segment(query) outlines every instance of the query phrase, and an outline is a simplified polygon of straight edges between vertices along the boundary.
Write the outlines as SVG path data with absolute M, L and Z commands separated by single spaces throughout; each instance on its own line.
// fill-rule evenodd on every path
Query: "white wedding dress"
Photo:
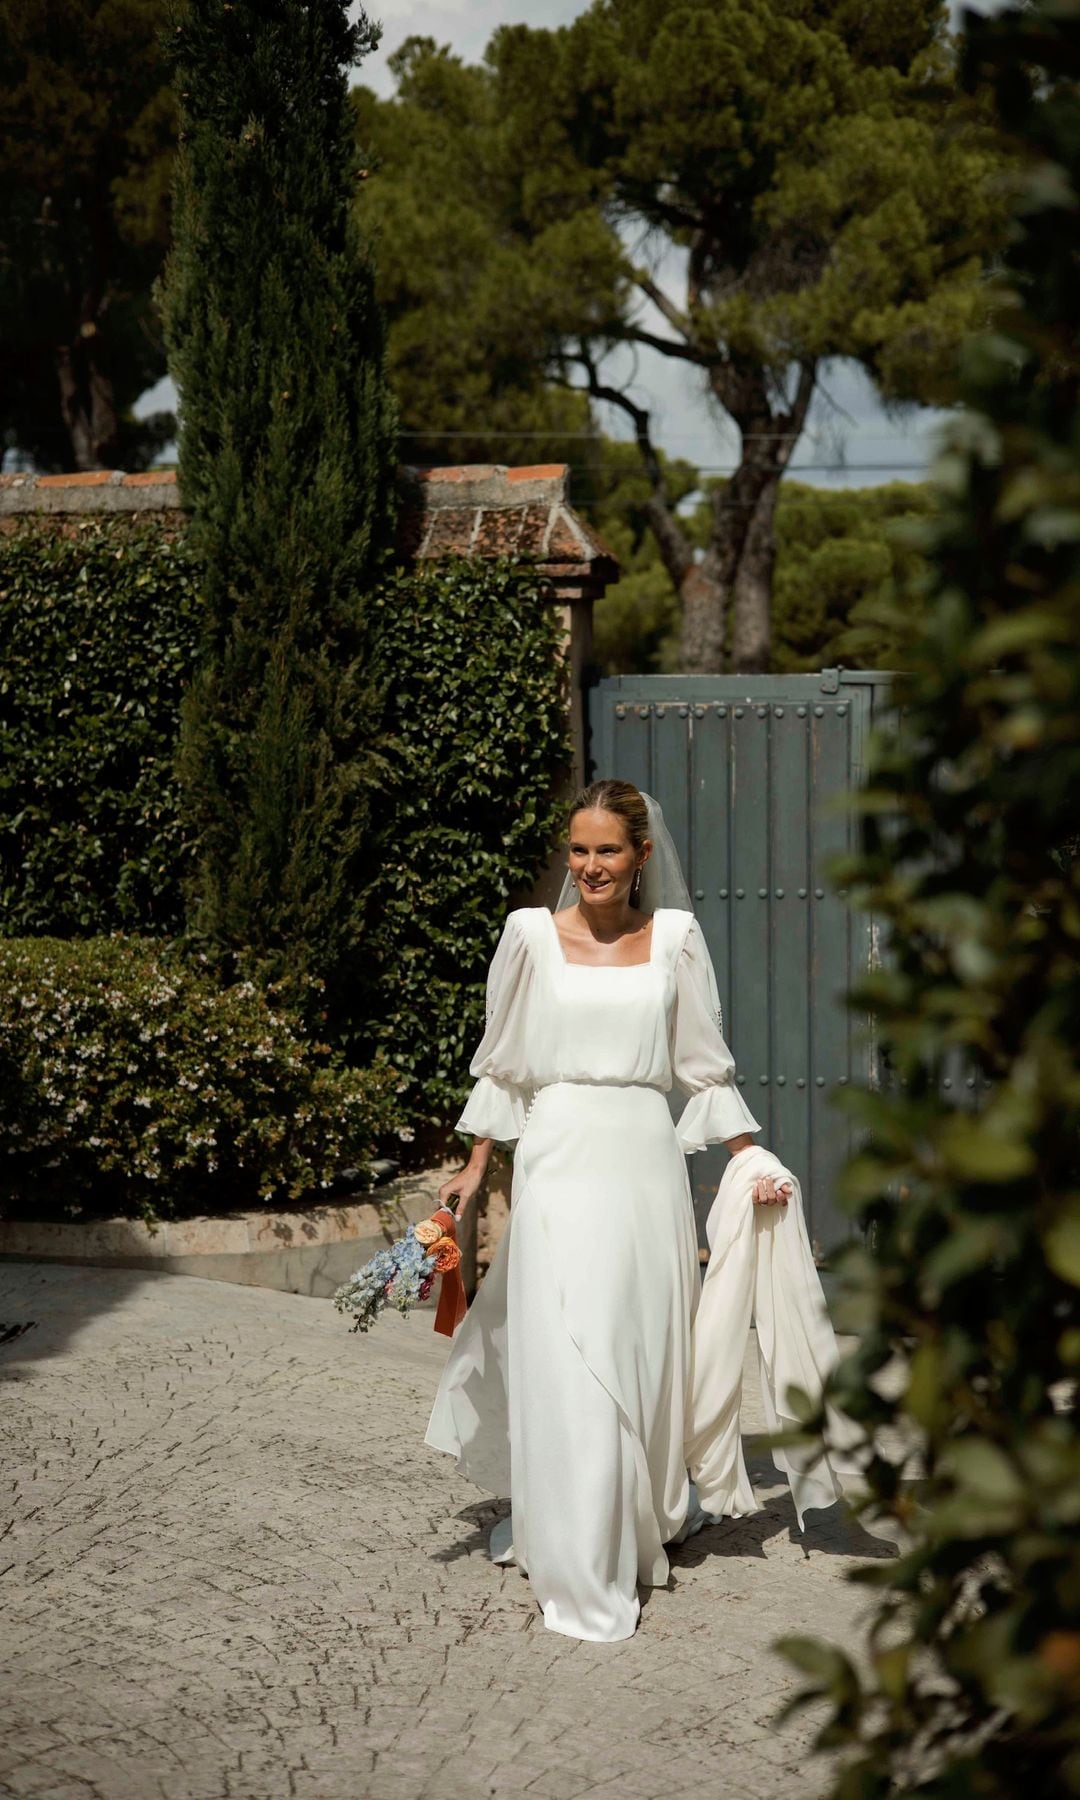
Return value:
M 510 1220 L 486 1278 L 452 1342 L 424 1441 L 456 1457 L 460 1469 L 479 1487 L 511 1499 L 512 1538 L 497 1553 L 527 1573 L 548 1628 L 582 1639 L 613 1642 L 633 1634 L 640 1613 L 636 1586 L 664 1584 L 669 1572 L 664 1544 L 687 1534 L 706 1512 L 742 1514 L 756 1509 L 738 1437 L 738 1404 L 756 1241 L 735 1223 L 718 1255 L 708 1350 L 694 1344 L 702 1290 L 685 1153 L 759 1128 L 735 1085 L 735 1062 L 722 1036 L 715 976 L 701 930 L 691 913 L 666 908 L 654 912 L 650 960 L 642 965 L 594 966 L 568 962 L 551 912 L 538 906 L 511 913 L 489 970 L 486 1031 L 470 1069 L 477 1081 L 458 1128 L 516 1146 Z M 807 1296 L 821 1299 L 799 1212 L 794 1255 Z M 759 1174 L 780 1168 L 768 1152 L 757 1149 L 735 1158 L 728 1174 L 748 1157 Z M 676 1127 L 665 1096 L 674 1081 L 690 1096 Z M 840 1490 L 827 1476 L 825 1494 L 810 1493 L 807 1504 L 829 1504 Z M 737 1199 L 741 1219 L 751 1205 L 745 1179 Z M 701 1489 L 700 1505 L 690 1486 L 687 1462 Z

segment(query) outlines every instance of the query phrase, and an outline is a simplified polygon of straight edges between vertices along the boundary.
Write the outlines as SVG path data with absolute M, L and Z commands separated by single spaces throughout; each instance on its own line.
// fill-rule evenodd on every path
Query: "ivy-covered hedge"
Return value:
M 388 576 L 367 603 L 386 708 L 373 733 L 385 769 L 370 848 L 370 888 L 365 907 L 365 970 L 356 994 L 333 997 L 333 1016 L 344 1021 L 342 1042 L 353 1062 L 385 1058 L 405 1076 L 416 1120 L 447 1123 L 465 1087 L 468 1059 L 482 1024 L 484 970 L 512 895 L 529 890 L 558 831 L 557 787 L 569 756 L 557 609 L 539 597 L 535 577 L 524 564 L 446 562 Z M 96 520 L 65 539 L 35 525 L 0 540 L 0 907 L 0 932 L 7 936 L 92 936 L 117 930 L 169 937 L 183 929 L 180 881 L 191 852 L 183 838 L 174 764 L 180 696 L 195 662 L 199 598 L 195 566 L 182 538 L 169 538 L 158 521 Z
M 157 942 L 119 937 L 84 940 L 0 940 L 0 1186 L 7 1215 L 33 1218 L 140 1215 L 148 1219 L 318 1198 L 346 1168 L 365 1171 L 375 1141 L 399 1123 L 396 1077 L 391 1070 L 353 1071 L 249 982 L 224 989 L 200 968 Z
M 560 779 L 568 767 L 570 749 L 556 609 L 539 598 L 530 571 L 506 561 L 481 565 L 454 560 L 388 581 L 371 604 L 374 635 L 392 681 L 381 749 L 387 760 L 387 777 L 373 848 L 376 874 L 367 909 L 366 942 L 371 985 L 361 1008 L 367 1023 L 359 1041 L 367 1054 L 382 1053 L 406 1079 L 418 1117 L 439 1124 L 451 1121 L 469 1084 L 468 1063 L 483 1028 L 485 969 L 512 898 L 529 891 L 560 832 Z
M 195 566 L 182 538 L 166 533 L 159 520 L 123 518 L 82 523 L 70 536 L 58 536 L 48 520 L 0 537 L 0 925 L 3 935 L 90 935 L 120 929 L 170 934 L 182 923 L 179 882 L 187 852 L 181 832 L 173 767 L 180 695 L 192 668 L 198 632 L 199 598 Z

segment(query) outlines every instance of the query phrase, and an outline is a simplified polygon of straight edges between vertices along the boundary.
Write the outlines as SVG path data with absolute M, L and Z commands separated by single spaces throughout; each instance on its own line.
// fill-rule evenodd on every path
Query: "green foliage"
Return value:
M 890 9 L 786 0 L 598 0 L 560 30 L 504 26 L 492 37 L 483 67 L 469 67 L 425 37 L 407 40 L 394 59 L 400 89 L 393 101 L 357 96 L 358 125 L 378 156 L 360 206 L 381 237 L 380 288 L 390 319 L 390 358 L 405 417 L 416 431 L 434 417 L 471 447 L 470 430 L 487 424 L 558 433 L 551 389 L 568 387 L 621 407 L 631 420 L 648 488 L 646 515 L 671 583 L 683 599 L 682 666 L 721 668 L 725 636 L 737 667 L 767 666 L 776 490 L 805 422 L 819 363 L 836 355 L 859 359 L 889 393 L 928 399 L 952 395 L 955 344 L 984 308 L 983 266 L 1002 232 L 999 150 L 976 104 L 958 96 L 941 0 L 920 0 Z M 644 345 L 699 369 L 703 390 L 739 429 L 745 448 L 728 504 L 714 509 L 702 558 L 652 444 L 649 410 L 604 377 L 613 345 Z M 657 588 L 639 581 L 626 599 L 658 651 L 666 630 Z M 609 649 L 616 655 L 627 625 L 611 608 Z
M 782 488 L 776 516 L 777 555 L 773 597 L 773 643 L 770 667 L 780 673 L 811 671 L 826 666 L 892 669 L 902 665 L 902 628 L 891 623 L 898 609 L 906 621 L 924 562 L 920 545 L 925 521 L 935 505 L 931 487 L 897 482 L 871 488 L 830 491 L 787 480 Z
M 342 994 L 311 993 L 320 1031 L 331 1028 L 357 1061 L 386 1060 L 409 1082 L 410 1112 L 445 1124 L 462 1094 L 460 1081 L 482 1020 L 484 972 L 511 892 L 529 890 L 550 849 L 559 816 L 555 796 L 569 757 L 559 616 L 525 565 L 444 563 L 385 575 L 367 603 L 379 660 L 372 673 L 384 700 L 368 726 L 379 735 L 382 783 L 358 875 L 365 934 L 356 979 Z M 201 601 L 195 562 L 183 541 L 162 535 L 159 523 L 109 519 L 61 540 L 43 528 L 0 539 L 0 611 L 12 676 L 0 693 L 0 833 L 4 932 L 9 936 L 178 931 L 182 911 L 179 884 L 189 849 L 182 828 L 174 762 L 179 694 L 193 666 Z
M 1050 849 L 1077 834 L 1080 790 L 1080 373 L 1075 243 L 1080 222 L 1080 15 L 1073 0 L 1047 0 L 990 17 L 966 15 L 969 78 L 993 81 L 1002 121 L 1026 159 L 994 332 L 967 345 L 963 373 L 968 412 L 954 427 L 930 549 L 931 581 L 924 608 L 914 608 L 892 724 L 871 745 L 859 853 L 833 871 L 883 923 L 888 962 L 853 993 L 853 1005 L 873 1009 L 891 1081 L 883 1091 L 851 1091 L 847 1103 L 869 1139 L 843 1176 L 846 1200 L 868 1241 L 847 1256 L 840 1321 L 862 1329 L 860 1344 L 838 1370 L 833 1397 L 866 1432 L 869 1516 L 890 1517 L 909 1532 L 908 1553 L 861 1575 L 879 1594 L 865 1673 L 823 1646 L 815 1668 L 799 1644 L 788 1648 L 832 1707 L 820 1741 L 849 1752 L 834 1791 L 840 1800 L 910 1794 L 1001 1800 L 1080 1793 L 1080 1444 L 1074 1392 L 1080 1353 L 1080 866 Z M 962 1055 L 984 1084 L 977 1109 L 960 1107 L 941 1081 L 948 1055 Z M 888 1364 L 907 1380 L 875 1382 Z
M 186 824 L 198 846 L 187 890 L 191 936 L 230 967 L 239 959 L 262 979 L 289 981 L 302 1005 L 313 973 L 327 983 L 327 1004 L 335 1014 L 360 976 L 366 824 L 378 767 L 370 736 L 380 699 L 372 681 L 362 599 L 393 539 L 395 411 L 384 380 L 382 335 L 369 259 L 351 208 L 358 166 L 345 73 L 378 39 L 363 13 L 351 24 L 345 0 L 187 1 L 173 21 L 172 58 L 182 106 L 175 239 L 164 291 L 167 336 L 182 403 L 181 488 L 192 515 L 190 542 L 201 564 L 207 623 L 201 663 L 184 708 L 180 764 Z
M 71 536 L 59 536 L 45 523 L 0 536 L 0 634 L 5 648 L 0 676 L 0 931 L 5 935 L 91 935 L 117 929 L 170 933 L 183 920 L 179 884 L 188 855 L 173 767 L 180 697 L 193 663 L 202 612 L 195 565 L 183 539 L 168 535 L 159 521 L 118 519 L 84 524 Z
M 365 1169 L 375 1138 L 398 1123 L 393 1071 L 352 1071 L 252 983 L 222 989 L 209 972 L 146 940 L 118 937 L 71 942 L 47 939 L 0 941 L 0 1170 L 6 1211 L 19 1217 L 80 1217 L 137 1214 L 149 1219 L 317 1197 L 345 1167 Z
M 899 667 L 912 599 L 925 567 L 922 543 L 934 500 L 930 486 L 896 483 L 870 488 L 832 491 L 787 479 L 777 503 L 771 671 L 789 673 L 837 665 L 887 669 Z M 596 607 L 596 660 L 605 674 L 680 670 L 680 606 L 648 528 L 644 508 L 648 485 L 634 446 L 603 442 L 606 489 L 593 486 L 594 501 L 583 506 L 617 554 L 622 574 Z M 708 480 L 692 512 L 684 512 L 688 533 L 702 549 L 708 541 L 713 498 L 725 488 L 724 481 Z M 690 464 L 667 464 L 669 489 L 682 500 L 700 487 Z
M 402 412 L 402 454 L 408 464 L 571 462 L 576 479 L 592 465 L 588 400 L 548 383 L 529 334 L 536 308 L 522 284 L 527 272 L 507 227 L 519 177 L 498 155 L 498 95 L 487 70 L 465 67 L 428 38 L 412 37 L 389 60 L 399 84 L 399 99 L 388 104 L 360 86 L 351 95 L 359 144 L 369 146 L 367 176 L 358 196 L 359 217 L 377 237 L 376 293 L 387 324 L 387 371 Z
M 132 0 L 103 5 L 100 0 L 5 0 L 0 12 L 0 447 L 26 453 L 43 469 L 144 466 L 173 432 L 171 413 L 135 421 L 130 408 L 141 393 L 165 373 L 164 347 L 150 292 L 168 243 L 170 173 L 175 133 L 175 110 L 158 46 L 161 0 Z
M 366 910 L 363 1056 L 384 1055 L 409 1083 L 409 1105 L 439 1125 L 453 1119 L 467 1091 L 467 1063 L 483 1026 L 484 974 L 511 896 L 528 892 L 550 853 L 561 820 L 560 783 L 570 756 L 557 610 L 539 598 L 527 568 L 451 562 L 385 582 L 373 603 L 373 626 L 393 682 L 381 743 L 388 771 L 371 850 L 375 875 Z
M 619 579 L 594 606 L 594 655 L 604 674 L 678 668 L 679 599 L 649 526 L 650 483 L 636 445 L 600 437 L 598 457 L 593 465 L 572 478 L 571 493 L 575 505 L 596 527 L 619 562 Z M 701 486 L 697 472 L 689 461 L 670 459 L 659 453 L 672 505 L 683 505 Z
M 687 301 L 673 332 L 699 354 L 720 355 L 735 382 L 759 367 L 785 377 L 792 363 L 837 354 L 862 356 L 894 392 L 949 381 L 949 360 L 934 370 L 935 349 L 955 345 L 957 324 L 973 317 L 982 252 L 994 238 L 1001 207 L 987 182 L 995 164 L 987 138 L 949 106 L 953 75 L 943 35 L 945 8 L 936 0 L 869 12 L 840 0 L 811 9 L 799 0 L 699 0 L 673 10 L 664 0 L 600 0 L 560 32 L 505 27 L 488 50 L 510 121 L 510 143 L 520 151 L 542 130 L 545 156 L 524 158 L 526 216 L 566 263 L 577 245 L 592 283 L 577 300 L 591 306 L 590 330 L 609 322 L 634 339 L 625 310 L 642 270 L 612 235 L 611 223 L 628 215 L 692 254 Z

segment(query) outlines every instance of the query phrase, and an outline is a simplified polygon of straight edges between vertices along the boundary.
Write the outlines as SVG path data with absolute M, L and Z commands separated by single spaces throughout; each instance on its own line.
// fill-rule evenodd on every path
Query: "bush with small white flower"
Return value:
M 396 1073 L 388 1067 L 356 1070 L 251 982 L 222 987 L 198 962 L 183 961 L 159 941 L 117 936 L 77 941 L 46 939 L 0 940 L 0 1204 L 9 1217 L 70 1218 L 124 1214 L 152 1219 L 324 1197 L 345 1167 L 365 1173 L 375 1141 L 401 1126 Z

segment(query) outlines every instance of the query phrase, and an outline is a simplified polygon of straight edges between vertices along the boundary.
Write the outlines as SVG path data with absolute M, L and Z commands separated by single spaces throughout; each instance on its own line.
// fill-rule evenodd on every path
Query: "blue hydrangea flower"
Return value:
M 352 1315 L 353 1329 L 362 1332 L 369 1330 L 385 1306 L 391 1302 L 404 1317 L 421 1298 L 421 1290 L 435 1269 L 435 1260 L 417 1240 L 411 1223 L 404 1237 L 389 1247 L 381 1250 L 335 1292 L 334 1301 L 338 1311 Z

